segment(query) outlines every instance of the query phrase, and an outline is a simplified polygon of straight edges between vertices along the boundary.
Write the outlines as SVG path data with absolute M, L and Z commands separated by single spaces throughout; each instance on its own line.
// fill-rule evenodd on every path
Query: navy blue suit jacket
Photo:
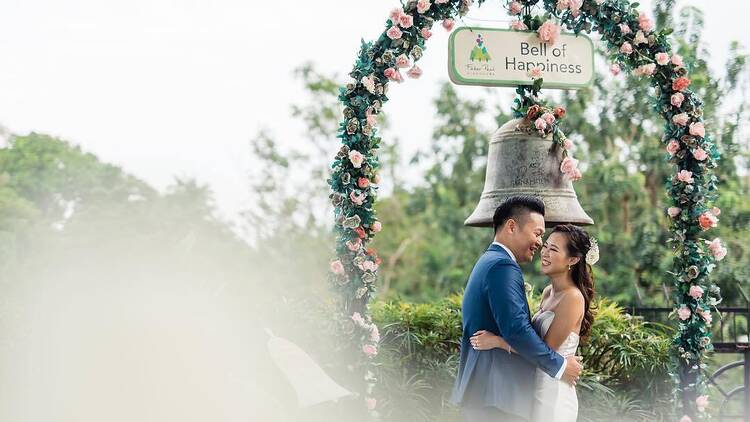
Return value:
M 526 297 L 523 277 L 520 267 L 500 245 L 492 244 L 476 263 L 469 278 L 464 294 L 462 306 L 462 337 L 459 369 L 451 400 L 457 404 L 476 406 L 492 406 L 506 412 L 530 419 L 534 388 L 535 368 L 539 368 L 554 378 L 562 367 L 564 359 L 547 345 L 534 330 L 531 324 L 529 307 Z M 513 354 L 498 348 L 484 351 L 473 350 L 469 338 L 478 330 L 486 330 L 501 336 L 518 352 Z

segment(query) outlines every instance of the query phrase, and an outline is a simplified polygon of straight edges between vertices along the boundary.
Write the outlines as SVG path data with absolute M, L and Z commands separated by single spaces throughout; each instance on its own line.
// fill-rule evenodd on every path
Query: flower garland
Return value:
M 601 33 L 611 50 L 612 74 L 625 69 L 648 79 L 656 91 L 655 107 L 665 120 L 663 141 L 670 161 L 677 170 L 667 185 L 672 204 L 667 211 L 671 219 L 672 243 L 675 251 L 674 268 L 674 315 L 679 321 L 679 329 L 673 343 L 673 352 L 677 364 L 674 372 L 676 404 L 684 422 L 703 416 L 707 405 L 706 382 L 702 373 L 704 353 L 711 350 L 711 308 L 721 301 L 719 289 L 707 278 L 715 266 L 727 253 L 719 238 L 709 241 L 700 237 L 703 232 L 717 225 L 720 209 L 708 206 L 715 198 L 717 179 L 713 172 L 720 157 L 716 146 L 705 132 L 701 99 L 689 89 L 690 81 L 681 57 L 672 53 L 667 37 L 672 30 L 656 31 L 650 18 L 627 0 L 519 0 L 506 2 L 507 11 L 519 18 L 510 25 L 515 30 L 536 30 L 543 41 L 554 43 L 563 25 L 576 33 L 595 31 Z M 391 11 L 385 30 L 375 42 L 363 42 L 352 72 L 352 81 L 340 90 L 344 118 L 338 130 L 342 145 L 332 164 L 330 199 L 334 205 L 337 259 L 331 263 L 330 279 L 340 294 L 341 305 L 338 322 L 356 351 L 351 368 L 361 368 L 366 386 L 364 405 L 375 414 L 377 403 L 372 394 L 376 379 L 370 367 L 377 352 L 379 332 L 367 314 L 367 304 L 373 292 L 380 260 L 376 251 L 366 246 L 382 228 L 374 209 L 380 177 L 376 153 L 381 141 L 377 133 L 377 117 L 386 101 L 389 82 L 404 82 L 404 77 L 419 78 L 423 71 L 414 63 L 421 58 L 435 22 L 440 21 L 445 31 L 453 30 L 455 17 L 466 14 L 473 0 L 408 0 L 404 6 Z M 542 136 L 550 136 L 567 150 L 572 145 L 557 125 L 566 113 L 563 107 L 550 107 L 538 97 L 542 84 L 541 69 L 531 70 L 532 86 L 518 87 L 513 109 L 515 117 L 525 117 Z M 575 162 L 567 153 L 560 169 L 573 179 L 581 178 Z M 540 2 L 546 11 L 544 16 L 533 16 L 531 10 Z

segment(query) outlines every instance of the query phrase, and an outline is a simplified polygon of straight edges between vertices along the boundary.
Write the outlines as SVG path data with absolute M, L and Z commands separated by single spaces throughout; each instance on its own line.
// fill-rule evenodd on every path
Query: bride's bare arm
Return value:
M 544 338 L 544 340 L 550 348 L 557 351 L 571 332 L 579 333 L 582 319 L 584 312 L 585 301 L 583 296 L 578 289 L 570 289 L 562 298 L 554 311 L 555 317 Z
M 470 342 L 476 350 L 489 350 L 495 348 L 499 348 L 511 352 L 516 352 L 512 348 L 502 337 L 498 336 L 491 332 L 484 330 L 479 330 L 470 338 Z

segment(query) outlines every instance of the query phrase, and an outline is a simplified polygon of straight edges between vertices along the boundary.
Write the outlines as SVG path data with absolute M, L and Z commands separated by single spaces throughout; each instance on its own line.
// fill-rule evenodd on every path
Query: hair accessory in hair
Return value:
M 585 258 L 587 264 L 592 265 L 596 264 L 599 259 L 599 250 L 598 243 L 596 239 L 592 237 L 590 241 L 591 246 L 588 251 Z

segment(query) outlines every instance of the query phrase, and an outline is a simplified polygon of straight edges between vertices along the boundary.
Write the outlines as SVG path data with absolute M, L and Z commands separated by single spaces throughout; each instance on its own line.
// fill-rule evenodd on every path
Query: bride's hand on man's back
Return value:
M 503 338 L 496 335 L 491 332 L 484 330 L 478 330 L 470 339 L 470 343 L 475 350 L 489 350 L 495 348 L 500 348 L 507 351 L 510 351 L 510 346 Z

